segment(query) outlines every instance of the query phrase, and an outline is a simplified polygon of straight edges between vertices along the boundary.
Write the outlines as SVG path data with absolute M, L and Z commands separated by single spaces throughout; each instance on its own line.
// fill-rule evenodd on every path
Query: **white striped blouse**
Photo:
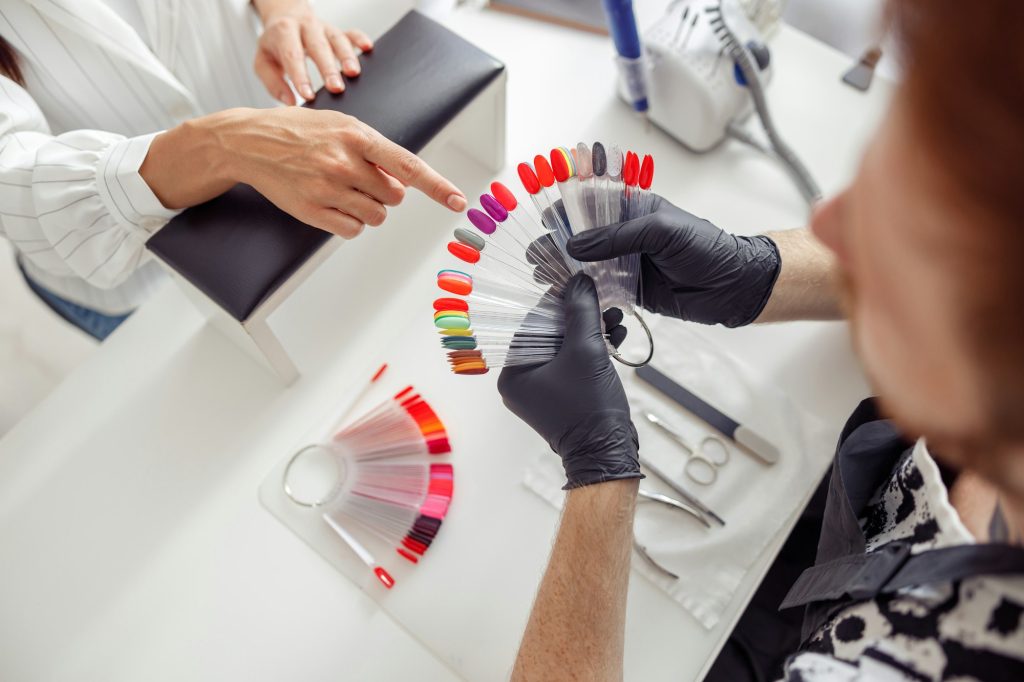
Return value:
M 189 118 L 235 106 L 274 106 L 250 67 L 255 56 L 258 20 L 248 0 L 121 0 L 136 3 L 145 29 L 142 35 L 102 0 L 4 0 L 0 5 L 0 33 L 16 50 L 25 86 L 0 75 L 0 231 L 14 246 L 27 273 L 39 284 L 74 302 L 114 315 L 137 307 L 164 275 L 145 248 L 145 242 L 177 212 L 164 208 L 138 173 L 154 135 Z

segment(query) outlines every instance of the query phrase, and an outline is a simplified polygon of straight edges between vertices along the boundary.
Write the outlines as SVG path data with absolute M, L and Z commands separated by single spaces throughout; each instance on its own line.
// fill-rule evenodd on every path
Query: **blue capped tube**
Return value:
M 642 55 L 642 49 L 633 8 L 632 0 L 602 0 L 607 18 L 609 30 L 618 54 L 617 63 L 629 97 L 635 111 L 642 113 L 647 113 L 648 103 Z

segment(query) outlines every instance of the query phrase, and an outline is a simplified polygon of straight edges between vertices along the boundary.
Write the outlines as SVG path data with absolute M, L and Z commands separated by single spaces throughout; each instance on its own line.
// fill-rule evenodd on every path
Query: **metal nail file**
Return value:
M 663 394 L 745 448 L 759 459 L 768 464 L 775 464 L 780 456 L 778 449 L 769 441 L 748 427 L 741 424 L 677 383 L 651 365 L 647 365 L 636 370 L 637 377 L 649 384 Z

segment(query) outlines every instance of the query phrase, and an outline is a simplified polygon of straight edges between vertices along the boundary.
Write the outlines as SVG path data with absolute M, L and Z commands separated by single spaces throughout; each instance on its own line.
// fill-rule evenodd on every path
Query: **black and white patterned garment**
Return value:
M 1024 576 L 981 577 L 905 590 L 846 608 L 825 624 L 787 665 L 785 679 L 790 682 L 874 680 L 945 680 L 1024 681 Z M 937 466 L 921 440 L 900 459 L 888 484 L 880 488 L 860 519 L 870 553 L 896 539 L 912 542 L 912 552 L 977 542 L 951 506 Z

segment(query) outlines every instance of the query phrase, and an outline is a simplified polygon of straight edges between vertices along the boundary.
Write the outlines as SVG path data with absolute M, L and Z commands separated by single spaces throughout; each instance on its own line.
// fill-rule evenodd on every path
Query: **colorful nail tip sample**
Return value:
M 653 181 L 654 167 L 653 156 L 649 155 L 645 155 L 640 169 L 639 180 L 639 185 L 642 190 L 649 190 Z
M 455 228 L 454 235 L 458 241 L 478 251 L 482 251 L 486 245 L 485 239 L 480 235 L 464 228 Z
M 437 461 L 438 457 L 451 452 L 451 445 L 445 425 L 428 403 L 410 385 L 340 430 L 327 447 L 338 460 L 338 470 L 344 477 L 333 498 L 323 503 L 325 522 L 346 542 L 386 588 L 392 588 L 396 580 L 376 560 L 360 537 L 369 536 L 392 546 L 399 555 L 411 563 L 417 563 L 433 543 L 449 510 L 454 489 L 454 471 L 451 463 Z
M 513 196 L 512 209 L 508 209 L 500 200 L 493 196 L 485 194 L 480 197 L 481 205 L 486 213 L 496 222 L 501 223 L 508 219 L 509 210 L 514 210 L 515 206 L 515 201 Z
M 463 272 L 454 270 L 441 270 L 437 276 L 437 282 L 439 287 L 444 290 L 457 295 L 467 295 L 471 293 L 473 288 L 473 281 L 471 276 Z
M 543 187 L 551 187 L 555 181 L 554 174 L 548 159 L 542 155 L 537 155 L 534 159 L 534 168 L 536 176 Z
M 493 234 L 497 227 L 496 223 L 489 215 L 475 208 L 467 211 L 467 216 L 472 224 L 481 232 L 485 234 Z
M 654 171 L 653 158 L 595 141 L 592 145 L 581 142 L 571 146 L 559 146 L 517 166 L 517 174 L 528 199 L 525 206 L 507 186 L 498 181 L 490 183 L 490 194 L 480 195 L 480 207 L 466 212 L 473 229 L 458 227 L 446 248 L 467 270 L 445 269 L 437 274 L 437 286 L 449 295 L 434 300 L 434 322 L 452 372 L 464 375 L 484 374 L 496 367 L 531 364 L 548 361 L 560 350 L 565 318 L 559 300 L 569 279 L 582 271 L 594 278 L 602 310 L 611 307 L 633 312 L 639 288 L 639 258 L 629 255 L 606 261 L 582 264 L 568 255 L 568 239 L 583 231 L 648 214 L 654 203 L 650 189 Z
M 518 205 L 518 202 L 514 194 L 502 183 L 496 181 L 491 183 L 491 193 L 495 198 L 507 212 L 515 211 Z
M 453 241 L 448 243 L 448 250 L 450 253 L 466 263 L 473 264 L 479 262 L 481 255 L 480 251 L 464 243 L 457 241 Z
M 540 182 L 537 175 L 531 167 L 526 163 L 520 163 L 517 170 L 521 181 L 526 191 L 531 195 L 536 194 L 540 191 L 541 187 Z
M 605 175 L 607 171 L 607 160 L 604 145 L 599 142 L 595 142 L 592 151 L 592 163 L 594 175 L 598 177 L 601 177 Z

